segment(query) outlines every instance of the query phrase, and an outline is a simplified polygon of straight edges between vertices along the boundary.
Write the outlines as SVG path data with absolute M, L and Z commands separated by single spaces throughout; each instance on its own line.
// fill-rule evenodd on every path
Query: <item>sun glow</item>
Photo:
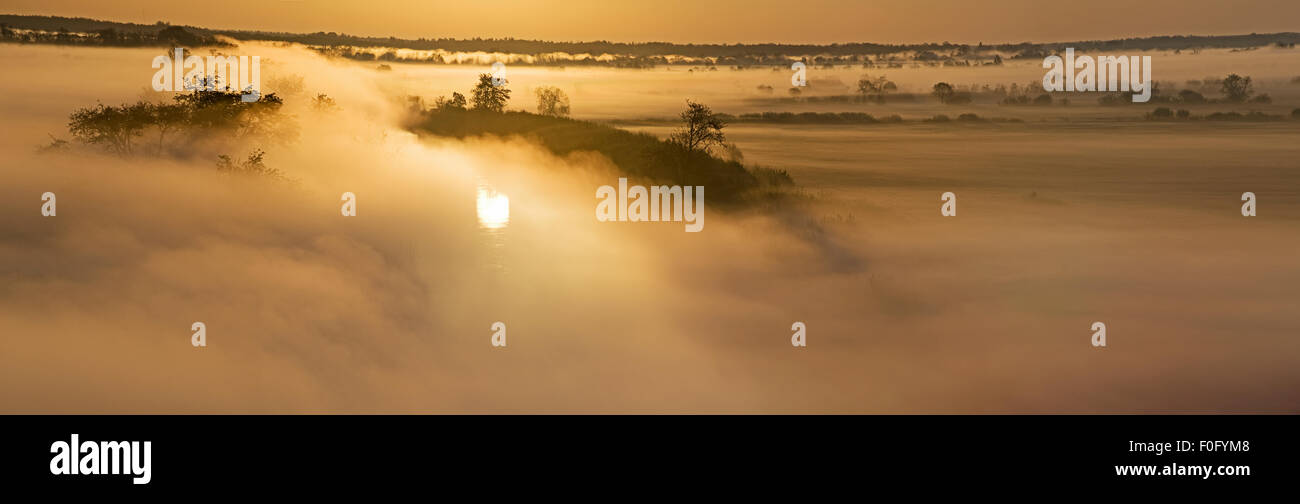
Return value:
M 491 229 L 498 229 L 506 227 L 509 221 L 509 200 L 508 196 L 493 189 L 484 187 L 480 187 L 477 192 L 477 216 L 481 227 Z

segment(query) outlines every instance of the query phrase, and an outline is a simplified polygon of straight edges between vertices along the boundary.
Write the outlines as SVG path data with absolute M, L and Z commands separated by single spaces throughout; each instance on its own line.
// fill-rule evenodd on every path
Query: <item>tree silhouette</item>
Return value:
M 479 75 L 478 82 L 472 91 L 473 109 L 495 112 L 503 112 L 506 105 L 510 97 L 510 90 L 504 86 L 508 82 L 502 82 L 500 86 L 496 85 L 493 81 L 492 75 L 484 73 Z
M 110 152 L 124 156 L 135 153 L 134 138 L 141 136 L 147 128 L 158 128 L 157 154 L 163 154 L 169 133 L 176 131 L 187 132 L 190 140 L 217 135 L 227 135 L 236 138 L 251 137 L 286 142 L 297 136 L 297 130 L 291 119 L 278 113 L 283 102 L 273 93 L 260 96 L 257 101 L 244 102 L 241 93 L 216 90 L 200 87 L 191 92 L 176 96 L 174 104 L 161 104 L 144 101 L 116 106 L 99 105 L 75 110 L 69 117 L 68 129 L 73 138 L 83 143 L 102 146 Z
M 439 97 L 434 101 L 434 107 L 437 111 L 458 110 L 462 111 L 466 109 L 466 99 L 461 93 L 453 92 L 451 98 Z
M 140 102 L 133 105 L 124 105 L 117 107 L 100 104 L 95 107 L 80 109 L 71 114 L 69 124 L 69 131 L 74 138 L 85 143 L 105 146 L 110 151 L 124 156 L 132 153 L 132 139 L 141 135 L 143 130 L 151 123 L 151 105 L 146 102 Z
M 1229 102 L 1241 102 L 1246 100 L 1253 94 L 1252 85 L 1252 79 L 1249 77 L 1243 77 L 1236 74 L 1231 74 L 1222 81 L 1221 91 Z
M 329 97 L 325 94 L 321 93 L 312 99 L 311 103 L 314 110 L 325 112 L 330 112 L 338 110 L 338 107 L 335 100 Z
M 669 136 L 669 140 L 684 147 L 690 151 L 706 151 L 714 145 L 721 145 L 726 141 L 722 130 L 726 125 L 723 120 L 706 105 L 687 100 L 687 109 L 679 115 L 685 124 Z
M 863 95 L 880 94 L 897 90 L 896 84 L 888 80 L 884 75 L 874 78 L 868 75 L 864 75 L 858 82 L 858 92 Z
M 281 170 L 266 166 L 264 162 L 265 151 L 255 148 L 244 160 L 236 164 L 229 155 L 218 155 L 216 166 L 218 172 L 231 175 L 249 175 L 262 176 L 281 181 L 288 180 Z
M 563 91 L 555 87 L 545 86 L 534 90 L 538 100 L 538 114 L 556 117 L 567 117 L 570 112 L 570 103 L 568 97 Z
M 184 105 L 176 104 L 156 104 L 151 106 L 152 117 L 153 123 L 159 128 L 159 140 L 157 153 L 161 154 L 164 147 L 164 143 L 165 137 L 168 131 L 181 128 L 189 121 L 189 112 Z
M 955 90 L 952 85 L 945 82 L 939 82 L 934 85 L 931 93 L 943 103 L 949 103 L 955 94 Z

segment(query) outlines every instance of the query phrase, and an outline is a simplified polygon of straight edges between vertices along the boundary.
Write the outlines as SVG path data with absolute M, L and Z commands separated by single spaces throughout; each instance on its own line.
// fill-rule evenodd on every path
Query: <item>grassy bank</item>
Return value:
M 707 187 L 709 204 L 723 206 L 742 206 L 781 199 L 794 184 L 786 171 L 746 165 L 739 162 L 720 159 L 705 151 L 689 150 L 677 144 L 661 140 L 652 135 L 632 132 L 592 122 L 520 112 L 495 112 L 453 109 L 426 111 L 412 129 L 440 136 L 459 138 L 487 135 L 524 137 L 538 143 L 554 153 L 562 156 L 581 151 L 597 152 L 607 157 L 626 175 L 637 182 L 670 185 L 697 185 Z

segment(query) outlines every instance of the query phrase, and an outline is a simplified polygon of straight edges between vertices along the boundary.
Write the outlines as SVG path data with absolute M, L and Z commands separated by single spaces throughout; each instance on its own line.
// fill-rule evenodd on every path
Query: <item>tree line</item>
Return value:
M 940 43 L 900 44 L 867 43 L 805 44 L 760 43 L 756 44 L 682 44 L 666 42 L 627 43 L 606 41 L 564 42 L 507 38 L 428 38 L 364 37 L 332 32 L 290 33 L 238 30 L 220 30 L 186 26 L 186 31 L 201 37 L 227 36 L 241 40 L 258 40 L 299 43 L 310 46 L 341 47 L 377 47 L 403 49 L 520 54 L 540 56 L 552 53 L 621 55 L 625 57 L 619 64 L 632 64 L 639 58 L 652 58 L 672 55 L 700 59 L 708 58 L 715 65 L 789 65 L 792 61 L 808 58 L 823 58 L 810 63 L 861 63 L 873 56 L 908 53 L 918 62 L 941 57 L 958 61 L 994 57 L 996 52 L 1023 58 L 1038 58 L 1067 47 L 1083 51 L 1180 50 L 1210 48 L 1294 47 L 1300 40 L 1300 33 L 1290 32 L 1262 34 L 1208 36 L 1158 36 L 1096 41 L 1082 41 L 1051 43 L 968 44 Z M 10 27 L 55 32 L 61 30 L 88 33 L 110 28 L 118 33 L 154 33 L 167 25 L 161 21 L 154 25 L 115 22 L 90 19 L 45 16 L 0 15 L 0 23 Z M 600 64 L 596 59 L 589 64 Z

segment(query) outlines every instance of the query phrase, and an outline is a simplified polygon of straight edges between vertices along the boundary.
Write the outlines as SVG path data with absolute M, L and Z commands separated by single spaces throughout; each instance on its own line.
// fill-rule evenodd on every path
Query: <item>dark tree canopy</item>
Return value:
M 708 151 L 711 147 L 724 144 L 725 138 L 722 129 L 726 126 L 725 122 L 706 105 L 687 100 L 687 109 L 679 115 L 685 124 L 670 136 L 670 141 L 678 144 L 691 151 Z
M 1233 102 L 1241 102 L 1247 100 L 1253 93 L 1251 77 L 1245 77 L 1235 74 L 1231 74 L 1222 81 L 1221 91 L 1227 100 Z
M 955 94 L 955 90 L 952 85 L 945 82 L 939 82 L 934 85 L 931 93 L 943 103 L 947 103 L 952 99 Z
M 512 92 L 504 86 L 508 82 L 502 82 L 499 86 L 493 82 L 493 75 L 484 73 L 479 75 L 478 82 L 472 91 L 473 110 L 483 110 L 495 112 L 503 112 Z
M 150 130 L 157 130 L 158 138 L 154 152 L 161 155 L 171 132 L 186 132 L 188 138 L 169 137 L 178 140 L 190 140 L 228 136 L 235 138 L 257 138 L 286 143 L 296 136 L 295 124 L 278 113 L 283 103 L 274 93 L 260 96 L 254 101 L 245 101 L 242 93 L 213 90 L 202 87 L 187 93 L 176 95 L 174 103 L 156 103 L 145 101 L 115 106 L 101 104 L 76 110 L 69 117 L 68 129 L 74 139 L 86 144 L 102 146 L 110 152 L 124 156 L 138 153 L 138 146 L 134 140 Z

